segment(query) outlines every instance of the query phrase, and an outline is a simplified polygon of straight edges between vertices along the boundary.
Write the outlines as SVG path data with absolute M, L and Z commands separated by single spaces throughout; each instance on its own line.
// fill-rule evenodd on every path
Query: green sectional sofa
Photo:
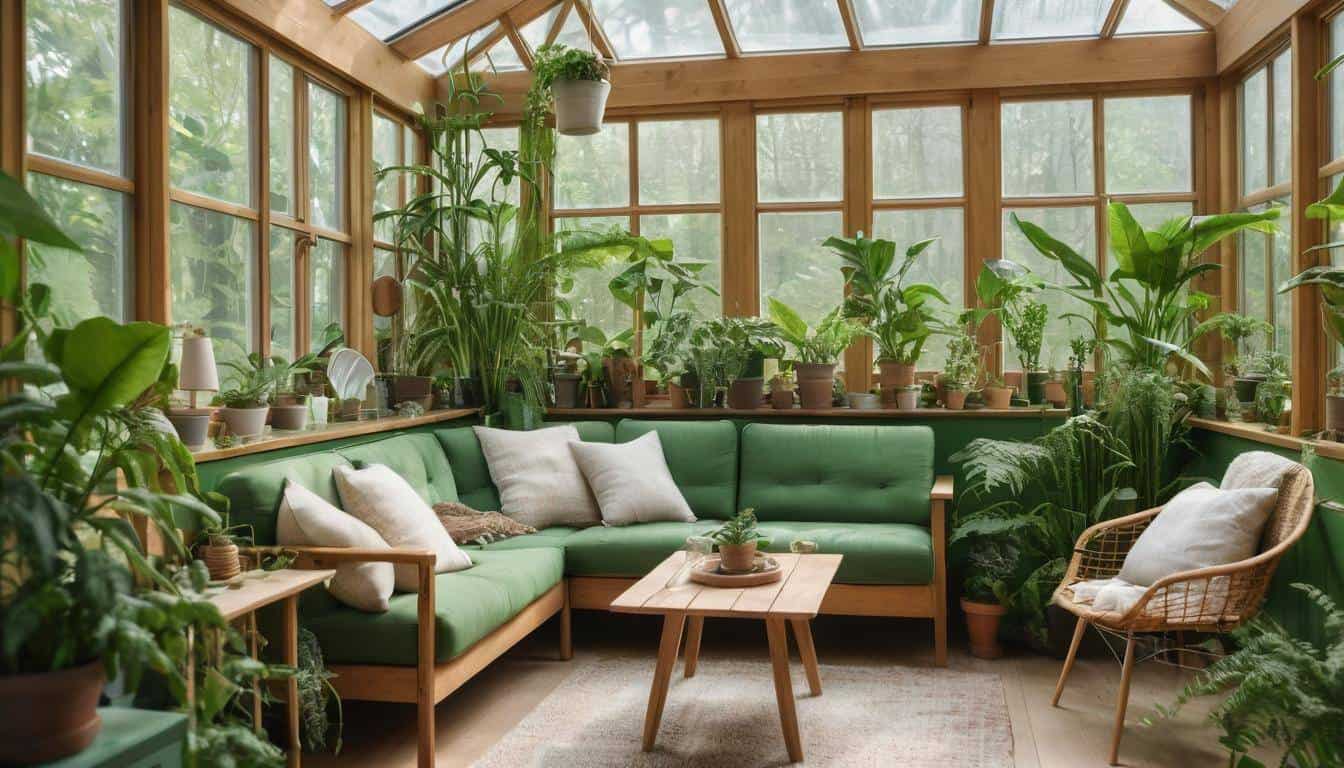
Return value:
M 749 424 L 740 430 L 730 421 L 649 421 L 627 419 L 616 423 L 575 422 L 583 441 L 626 442 L 656 429 L 672 475 L 698 519 L 695 523 L 648 523 L 623 527 L 555 528 L 467 549 L 475 567 L 434 576 L 429 552 L 300 548 L 299 567 L 333 567 L 342 563 L 378 560 L 417 564 L 420 571 L 420 592 L 394 595 L 387 613 L 367 614 L 339 603 L 322 590 L 312 590 L 300 600 L 301 621 L 317 636 L 341 694 L 346 698 L 417 703 L 421 766 L 433 763 L 433 706 L 535 628 L 557 614 L 561 616 L 561 657 L 570 657 L 570 609 L 606 610 L 612 599 L 686 542 L 686 537 L 711 531 L 741 508 L 754 507 L 772 551 L 786 551 L 795 539 L 815 541 L 820 551 L 843 555 L 842 565 L 822 605 L 823 613 L 928 618 L 934 622 L 936 664 L 946 664 L 944 507 L 952 492 L 950 478 L 934 478 L 934 432 L 919 426 Z M 232 523 L 252 526 L 258 547 L 275 545 L 276 518 L 286 477 L 292 477 L 339 507 L 333 468 L 383 463 L 405 477 L 427 502 L 458 501 L 481 510 L 499 509 L 499 496 L 472 428 L 455 426 L 430 433 L 400 434 L 338 449 L 251 465 L 222 478 L 217 489 L 230 499 Z

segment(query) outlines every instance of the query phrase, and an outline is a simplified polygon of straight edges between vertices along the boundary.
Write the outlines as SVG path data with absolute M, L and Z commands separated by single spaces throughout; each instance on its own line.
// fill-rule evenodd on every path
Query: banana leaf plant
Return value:
M 822 244 L 843 258 L 841 269 L 848 292 L 844 305 L 844 316 L 866 324 L 878 346 L 878 359 L 905 364 L 917 364 L 925 343 L 933 335 L 947 330 L 937 318 L 932 301 L 948 304 L 946 297 L 934 286 L 924 283 L 905 283 L 906 277 L 922 253 L 940 238 L 930 238 L 910 244 L 898 266 L 896 259 L 897 244 L 883 239 L 868 240 L 861 233 L 854 239 L 831 237 Z
M 1206 376 L 1210 375 L 1204 363 L 1190 351 L 1197 314 L 1211 306 L 1211 296 L 1190 287 L 1196 277 L 1220 269 L 1219 263 L 1202 259 L 1206 251 L 1221 240 L 1242 230 L 1275 233 L 1279 209 L 1260 212 L 1174 217 L 1154 230 L 1143 229 L 1123 202 L 1108 204 L 1109 238 L 1115 269 L 1105 277 L 1093 263 L 1037 225 L 1011 214 L 1011 220 L 1040 254 L 1059 263 L 1075 282 L 1071 285 L 1053 286 L 1090 306 L 1096 318 L 1070 314 L 1091 323 L 1099 338 L 1125 364 L 1150 370 L 1160 368 L 1173 356 Z M 1113 327 L 1126 335 L 1107 333 Z
M 1337 344 L 1344 344 L 1344 267 L 1332 265 L 1323 265 L 1308 268 L 1282 284 L 1277 291 L 1282 294 L 1306 286 L 1315 286 L 1319 289 L 1323 324 L 1328 336 Z M 1344 221 L 1344 178 L 1327 197 L 1308 206 L 1305 213 L 1309 219 L 1325 220 L 1327 224 Z M 1344 248 L 1344 240 L 1336 240 L 1308 248 L 1307 253 L 1332 251 Z M 1332 372 L 1331 379 L 1338 380 L 1344 371 L 1344 365 Z

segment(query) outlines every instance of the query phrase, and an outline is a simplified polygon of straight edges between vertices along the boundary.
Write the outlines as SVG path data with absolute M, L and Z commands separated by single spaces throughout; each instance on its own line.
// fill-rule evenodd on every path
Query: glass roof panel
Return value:
M 461 0 L 371 0 L 373 1 L 350 12 L 349 16 L 377 37 L 386 40 L 451 6 L 456 4 Z
M 854 5 L 864 47 L 897 46 L 974 41 L 978 39 L 981 0 L 908 0 L 902 3 L 889 0 L 855 0 Z
M 848 41 L 839 12 L 838 4 L 832 0 L 725 0 L 729 18 L 740 46 L 745 52 L 766 52 L 831 49 L 848 47 Z
M 493 22 L 489 25 L 481 29 L 427 54 L 416 60 L 419 65 L 433 75 L 438 76 L 459 65 L 466 51 L 470 46 L 474 46 L 484 38 L 492 34 L 497 26 L 497 22 Z
M 1162 0 L 1130 0 L 1124 11 L 1116 31 L 1116 35 L 1129 35 L 1180 32 L 1196 32 L 1203 31 L 1203 27 L 1183 14 L 1175 10 Z
M 566 16 L 563 26 L 555 42 L 573 48 L 585 50 L 593 50 L 593 46 L 578 11 L 571 10 Z
M 703 0 L 593 0 L 593 7 L 611 41 L 616 56 L 621 59 L 636 59 L 720 55 L 724 53 L 722 43 L 707 2 Z
M 992 37 L 994 41 L 1098 36 L 1110 5 L 1110 0 L 999 0 L 995 3 Z
M 521 35 L 528 45 L 534 52 L 545 43 L 546 37 L 552 26 L 560 10 L 561 5 L 556 5 L 548 11 L 535 19 L 522 26 L 520 30 Z
M 474 62 L 473 69 L 489 70 L 493 64 L 493 70 L 497 72 L 522 71 L 526 68 L 509 38 L 505 36 L 488 49 L 485 54 L 478 57 Z

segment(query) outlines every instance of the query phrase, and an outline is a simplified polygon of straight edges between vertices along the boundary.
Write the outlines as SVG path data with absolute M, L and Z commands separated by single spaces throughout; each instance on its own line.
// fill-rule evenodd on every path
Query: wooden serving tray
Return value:
M 783 572 L 779 564 L 774 558 L 758 555 L 756 559 L 757 569 L 749 573 L 737 574 L 722 573 L 718 570 L 721 558 L 716 554 L 707 556 L 692 567 L 689 574 L 690 580 L 707 586 L 729 588 L 741 588 L 758 586 L 775 582 L 782 578 Z

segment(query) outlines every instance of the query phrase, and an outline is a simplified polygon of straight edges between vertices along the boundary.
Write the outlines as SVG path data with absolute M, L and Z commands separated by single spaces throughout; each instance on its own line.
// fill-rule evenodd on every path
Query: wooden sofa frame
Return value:
M 351 563 L 382 562 L 416 566 L 418 574 L 417 617 L 417 666 L 330 664 L 335 688 L 344 699 L 416 704 L 417 712 L 417 768 L 432 768 L 435 763 L 435 706 L 551 617 L 560 614 L 560 659 L 572 659 L 572 609 L 607 610 L 612 600 L 638 579 L 607 577 L 571 577 L 563 580 L 458 657 L 442 663 L 435 662 L 435 556 L 428 550 L 283 547 L 296 555 L 295 568 L 327 569 Z M 822 614 L 933 619 L 936 666 L 946 666 L 947 644 L 945 530 L 946 506 L 954 491 L 951 476 L 938 476 L 931 492 L 930 528 L 934 551 L 934 579 L 930 585 L 898 586 L 832 584 L 822 603 Z

